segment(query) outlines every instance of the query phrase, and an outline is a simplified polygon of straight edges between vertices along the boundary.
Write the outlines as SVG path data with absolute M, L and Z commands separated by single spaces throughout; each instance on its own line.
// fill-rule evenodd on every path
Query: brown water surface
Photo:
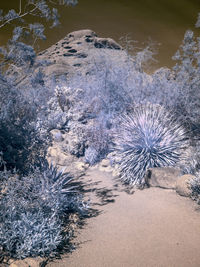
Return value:
M 156 58 L 159 61 L 155 67 L 166 66 L 171 66 L 174 64 L 171 59 L 183 39 L 184 33 L 187 29 L 191 29 L 200 32 L 193 27 L 196 22 L 198 12 L 200 12 L 200 0 L 94 0 L 79 0 L 78 6 L 62 8 L 64 7 L 62 6 L 58 8 L 61 15 L 61 24 L 58 28 L 46 30 L 47 41 L 39 43 L 40 47 L 39 49 L 42 50 L 48 47 L 62 38 L 72 31 L 88 28 L 94 30 L 100 37 L 110 37 L 118 41 L 120 37 L 128 35 L 132 39 L 138 41 L 137 46 L 142 46 L 150 40 L 160 45 L 156 47 L 159 49 Z M 18 11 L 18 0 L 10 0 L 8 1 L 0 0 L 0 9 L 7 10 L 14 8 Z M 9 36 L 9 26 L 7 26 L 0 30 L 0 43 L 4 44 Z

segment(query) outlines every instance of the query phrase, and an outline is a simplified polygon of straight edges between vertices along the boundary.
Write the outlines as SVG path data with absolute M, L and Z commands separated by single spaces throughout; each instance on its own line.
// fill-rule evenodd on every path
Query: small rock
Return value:
M 110 164 L 110 160 L 108 159 L 103 159 L 100 163 L 99 165 L 99 169 L 100 171 L 111 172 L 113 171 L 113 168 Z
M 110 165 L 110 161 L 107 159 L 103 159 L 101 162 L 101 166 L 104 167 L 108 167 Z
M 177 179 L 176 186 L 176 191 L 180 196 L 189 197 L 191 196 L 191 190 L 189 185 L 189 181 L 194 178 L 194 176 L 190 174 L 187 174 L 183 175 Z
M 119 178 L 120 177 L 120 173 L 119 169 L 115 166 L 115 167 L 112 172 L 112 176 L 115 178 Z
M 150 186 L 154 187 L 158 187 L 168 189 L 175 189 L 176 187 L 176 183 L 179 178 L 180 175 L 181 177 L 181 171 L 178 169 L 171 167 L 159 167 L 155 168 L 150 168 L 147 172 L 146 179 L 146 183 Z
M 59 131 L 61 130 L 56 129 L 52 129 L 54 130 L 50 130 L 52 131 L 50 132 L 54 141 L 57 142 L 62 142 L 64 139 L 61 132 Z
M 27 258 L 23 260 L 17 260 L 10 264 L 10 267 L 40 267 L 41 265 L 44 260 L 45 259 L 40 258 L 42 257 L 39 257 L 35 258 Z
M 88 168 L 89 165 L 87 163 L 81 162 L 75 162 L 74 164 L 77 170 L 84 171 Z
M 113 168 L 111 166 L 105 167 L 99 166 L 99 170 L 101 171 L 108 172 L 113 172 Z

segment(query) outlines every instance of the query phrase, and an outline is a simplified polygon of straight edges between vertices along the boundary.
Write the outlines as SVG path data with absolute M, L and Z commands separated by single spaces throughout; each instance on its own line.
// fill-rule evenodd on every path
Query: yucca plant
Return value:
M 145 183 L 144 179 L 147 169 L 154 167 L 174 166 L 182 159 L 184 150 L 188 145 L 188 140 L 186 135 L 186 131 L 180 122 L 168 111 L 163 106 L 147 103 L 149 104 L 136 106 L 131 113 L 122 117 L 120 125 L 115 133 L 115 147 L 117 155 L 116 160 L 121 176 L 122 182 L 134 185 L 141 185 Z

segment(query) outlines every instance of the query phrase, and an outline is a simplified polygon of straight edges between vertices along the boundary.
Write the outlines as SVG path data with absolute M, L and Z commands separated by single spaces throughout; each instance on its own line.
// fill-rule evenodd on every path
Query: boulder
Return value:
M 154 187 L 158 187 L 166 189 L 175 189 L 176 187 L 177 181 L 181 175 L 181 171 L 179 169 L 171 167 L 159 167 L 155 168 L 150 168 L 147 172 L 146 177 L 146 181 L 147 185 Z
M 191 196 L 191 191 L 189 183 L 191 179 L 196 178 L 192 175 L 190 174 L 186 174 L 181 176 L 177 179 L 176 186 L 176 191 L 180 196 L 189 197 Z

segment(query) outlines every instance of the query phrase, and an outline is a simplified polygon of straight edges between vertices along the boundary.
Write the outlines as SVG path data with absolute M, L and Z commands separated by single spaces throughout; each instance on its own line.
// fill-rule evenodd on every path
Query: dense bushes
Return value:
M 80 192 L 81 184 L 73 180 L 69 174 L 62 174 L 53 166 L 49 167 L 47 163 L 43 163 L 39 168 L 35 168 L 26 176 L 20 175 L 6 171 L 0 173 L 1 178 L 0 205 L 0 241 L 1 255 L 17 258 L 23 258 L 32 256 L 52 256 L 59 255 L 62 251 L 71 249 L 69 245 L 72 235 L 72 229 L 70 229 L 70 214 L 77 214 L 79 219 L 87 213 L 87 203 L 83 202 L 83 197 Z
M 80 190 L 80 183 L 76 182 L 69 174 L 62 174 L 53 166 L 49 167 L 45 159 L 47 148 L 50 144 L 49 130 L 61 126 L 66 122 L 62 112 L 58 111 L 59 105 L 51 102 L 54 97 L 55 85 L 54 78 L 48 77 L 48 90 L 47 86 L 47 79 L 41 68 L 49 64 L 48 60 L 38 60 L 33 45 L 37 39 L 45 39 L 43 24 L 38 23 L 30 24 L 26 21 L 26 15 L 40 17 L 52 22 L 52 26 L 58 25 L 58 17 L 57 10 L 51 6 L 56 4 L 75 4 L 77 0 L 56 1 L 49 6 L 49 1 L 19 1 L 19 14 L 12 9 L 6 15 L 1 12 L 0 21 L 0 28 L 13 22 L 15 26 L 12 37 L 5 46 L 0 48 L 0 154 L 0 249 L 0 261 L 6 258 L 23 258 L 31 256 L 43 256 L 52 257 L 71 249 L 70 242 L 72 236 L 71 221 L 70 216 L 75 213 L 79 219 L 87 213 L 87 205 L 83 200 L 83 196 Z
M 29 101 L 23 96 L 23 92 L 16 88 L 11 87 L 7 92 L 0 90 L 2 93 L 2 97 L 6 93 L 7 102 L 1 103 L 0 138 L 0 150 L 3 154 L 3 158 L 5 162 L 7 169 L 11 169 L 16 168 L 22 172 L 27 172 L 30 164 L 36 163 L 38 157 L 45 157 L 45 152 L 47 144 L 47 139 L 41 138 L 41 137 L 35 126 L 37 115 L 37 108 L 33 100 Z
M 78 2 L 75 0 L 53 1 L 37 0 L 35 1 L 19 1 L 19 7 L 17 11 L 13 9 L 6 14 L 0 9 L 0 28 L 5 27 L 9 24 L 13 29 L 13 34 L 11 38 L 5 46 L 0 47 L 0 93 L 1 97 L 0 102 L 0 150 L 7 169 L 17 168 L 20 172 L 27 172 L 30 164 L 37 162 L 37 157 L 44 157 L 49 137 L 48 132 L 50 128 L 55 127 L 58 123 L 58 114 L 48 120 L 50 106 L 48 102 L 52 97 L 54 92 L 54 88 L 49 88 L 46 91 L 45 75 L 40 68 L 49 64 L 48 60 L 38 60 L 36 57 L 35 44 L 38 39 L 45 40 L 45 28 L 42 24 L 37 22 L 39 17 L 47 21 L 51 27 L 58 25 L 59 21 L 59 16 L 57 12 L 56 5 L 73 5 Z M 30 23 L 27 17 L 34 18 L 35 23 Z M 53 87 L 53 77 L 52 79 L 52 87 Z

